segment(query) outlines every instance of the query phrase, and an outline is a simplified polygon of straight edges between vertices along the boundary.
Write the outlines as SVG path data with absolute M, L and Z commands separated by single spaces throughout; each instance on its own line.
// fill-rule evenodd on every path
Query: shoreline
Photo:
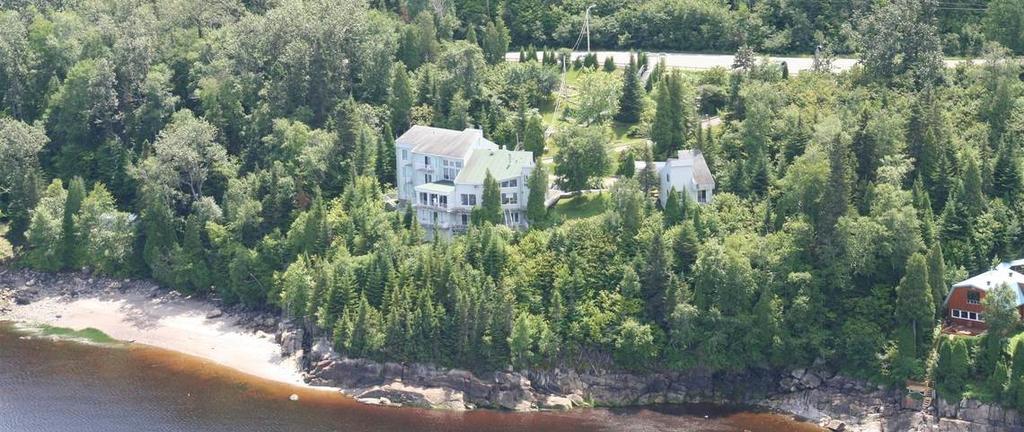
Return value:
M 255 315 L 245 316 L 223 311 L 210 301 L 181 296 L 173 291 L 166 291 L 147 281 L 120 281 L 79 274 L 47 275 L 0 268 L 0 320 L 73 329 L 95 328 L 116 340 L 132 344 L 142 344 L 204 359 L 259 378 L 281 383 L 313 388 L 303 380 L 300 354 L 282 355 L 281 344 L 275 340 L 274 329 L 278 324 L 272 317 Z M 52 278 L 58 283 L 40 282 L 41 278 Z M 23 288 L 15 293 L 17 285 Z
M 720 377 L 685 373 L 634 375 L 609 370 L 593 374 L 559 371 L 496 372 L 477 376 L 467 371 L 415 364 L 380 363 L 339 357 L 322 338 L 314 339 L 308 353 L 302 349 L 302 331 L 270 314 L 246 311 L 240 308 L 220 308 L 215 299 L 195 299 L 159 287 L 151 281 L 101 278 L 81 273 L 44 273 L 0 267 L 0 320 L 81 330 L 90 327 L 126 344 L 140 344 L 195 357 L 265 381 L 311 390 L 335 392 L 352 401 L 372 405 L 431 408 L 457 411 L 482 407 L 518 411 L 560 411 L 592 406 L 610 407 L 713 403 L 725 406 L 743 406 L 789 416 L 829 430 L 869 431 L 899 429 L 952 431 L 965 430 L 1002 430 L 999 424 L 1019 431 L 1016 414 L 989 414 L 992 409 L 969 400 L 939 410 L 943 417 L 933 418 L 901 401 L 897 393 L 829 373 L 826 367 L 794 370 L 779 381 L 780 375 Z

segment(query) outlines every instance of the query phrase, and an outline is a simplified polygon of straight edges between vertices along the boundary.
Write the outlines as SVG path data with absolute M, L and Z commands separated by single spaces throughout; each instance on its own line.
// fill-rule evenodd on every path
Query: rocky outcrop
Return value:
M 942 398 L 938 398 L 936 406 L 938 416 L 947 421 L 952 430 L 957 430 L 964 425 L 987 425 L 993 428 L 987 430 L 1009 430 L 1024 431 L 1024 418 L 1016 410 L 1004 408 L 997 405 L 984 403 L 973 399 L 964 399 L 951 404 Z M 975 428 L 970 430 L 983 430 Z
M 939 401 L 939 417 L 903 407 L 903 392 L 874 385 L 832 373 L 823 365 L 781 373 L 764 371 L 730 375 L 693 371 L 683 374 L 661 373 L 642 375 L 621 372 L 599 371 L 584 373 L 568 370 L 515 372 L 503 371 L 479 376 L 464 370 L 439 368 L 428 365 L 408 365 L 342 358 L 335 355 L 314 364 L 308 375 L 310 384 L 336 386 L 365 403 L 398 406 L 414 406 L 462 410 L 483 407 L 507 410 L 565 410 L 592 405 L 607 406 L 705 402 L 748 405 L 791 414 L 816 422 L 828 431 L 971 431 L 1024 430 L 1023 420 L 1013 411 L 966 400 L 952 406 Z

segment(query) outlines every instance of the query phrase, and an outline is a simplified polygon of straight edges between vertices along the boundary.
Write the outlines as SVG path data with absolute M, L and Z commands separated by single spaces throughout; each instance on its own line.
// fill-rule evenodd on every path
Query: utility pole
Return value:
M 588 6 L 585 12 L 585 23 L 584 23 L 586 31 L 587 43 L 587 49 L 588 55 L 591 51 L 590 40 L 590 13 L 591 9 L 597 5 L 592 4 Z

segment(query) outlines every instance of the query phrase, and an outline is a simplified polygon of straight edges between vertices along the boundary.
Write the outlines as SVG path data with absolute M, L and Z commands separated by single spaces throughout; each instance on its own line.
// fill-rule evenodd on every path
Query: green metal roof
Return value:
M 448 194 L 455 191 L 455 187 L 451 182 L 447 181 L 440 181 L 438 182 L 428 183 L 417 186 L 414 189 L 421 192 L 428 192 L 442 194 Z
M 533 157 L 531 152 L 523 151 L 514 151 L 499 149 L 477 149 L 472 152 L 471 156 L 457 177 L 456 182 L 462 184 L 482 184 L 488 170 L 494 178 L 499 181 L 521 175 L 523 167 L 533 166 Z

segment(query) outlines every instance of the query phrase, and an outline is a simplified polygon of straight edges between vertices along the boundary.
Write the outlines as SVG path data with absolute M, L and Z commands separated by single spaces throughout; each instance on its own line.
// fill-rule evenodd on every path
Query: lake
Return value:
M 502 432 L 506 431 L 557 432 L 590 431 L 821 431 L 816 425 L 794 421 L 789 416 L 745 411 L 708 405 L 670 405 L 645 408 L 575 410 L 571 412 L 511 413 L 483 410 L 460 412 L 366 406 L 332 391 L 304 388 L 258 379 L 200 359 L 150 347 L 134 345 L 105 346 L 39 337 L 27 337 L 10 323 L 0 322 L 0 431 L 95 431 L 99 432 L 140 431 L 300 431 L 389 432 L 406 431 L 451 432 L 474 431 Z M 300 397 L 295 403 L 288 398 L 293 393 Z

